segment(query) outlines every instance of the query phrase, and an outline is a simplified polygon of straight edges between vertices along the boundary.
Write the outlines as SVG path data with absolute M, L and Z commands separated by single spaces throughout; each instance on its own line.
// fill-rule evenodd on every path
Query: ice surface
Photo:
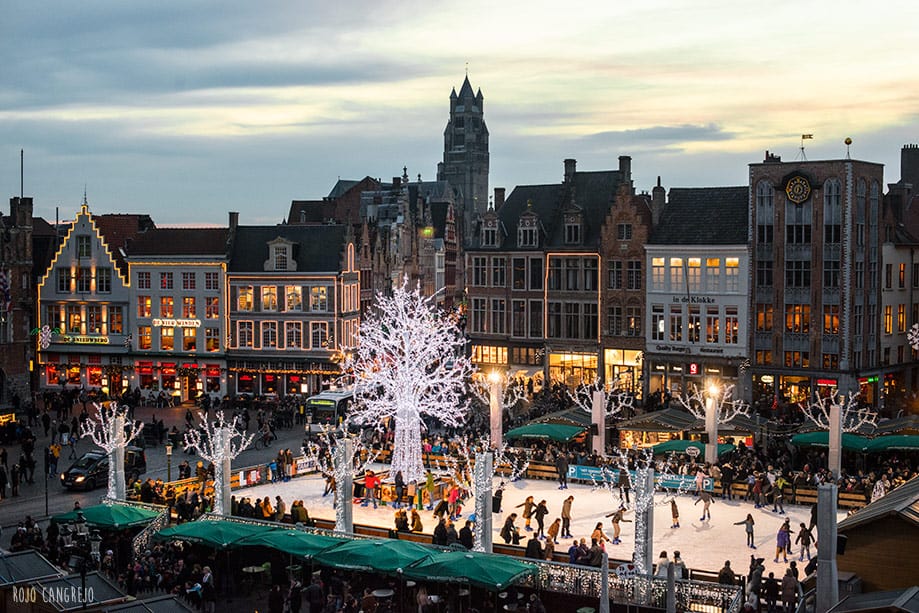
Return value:
M 694 505 L 695 497 L 688 494 L 677 497 L 681 528 L 673 529 L 668 495 L 657 493 L 654 517 L 654 561 L 662 550 L 671 556 L 676 549 L 689 568 L 717 572 L 728 559 L 737 574 L 747 574 L 751 552 L 764 559 L 766 572 L 774 572 L 780 579 L 787 567 L 780 554 L 778 563 L 774 563 L 776 533 L 786 517 L 790 518 L 794 541 L 800 523 L 809 524 L 810 506 L 784 504 L 787 515 L 773 514 L 771 505 L 755 510 L 752 502 L 716 499 L 710 508 L 711 520 L 701 521 L 702 503 Z M 546 528 L 560 515 L 563 499 L 573 494 L 571 531 L 575 538 L 588 538 L 598 522 L 602 522 L 605 533 L 612 539 L 612 525 L 605 515 L 619 507 L 619 494 L 570 481 L 568 490 L 559 490 L 557 482 L 542 480 L 521 480 L 507 484 L 503 498 L 503 513 L 494 515 L 494 543 L 504 543 L 498 534 L 507 515 L 515 510 L 518 514 L 517 525 L 522 535 L 526 535 L 520 509 L 514 509 L 530 494 L 537 503 L 546 499 L 550 512 L 545 521 Z M 332 496 L 322 497 L 324 482 L 320 476 L 306 476 L 283 483 L 267 484 L 234 491 L 237 497 L 261 498 L 267 495 L 273 500 L 279 494 L 288 505 L 294 500 L 303 500 L 311 517 L 334 521 Z M 390 506 L 374 508 L 354 505 L 354 523 L 394 528 L 394 509 Z M 634 513 L 629 512 L 624 516 L 633 523 L 620 523 L 622 545 L 605 544 L 612 560 L 631 560 L 634 547 Z M 755 552 L 747 547 L 744 525 L 732 525 L 743 520 L 751 512 L 755 521 Z M 436 524 L 432 511 L 421 510 L 422 524 L 429 535 Z M 467 515 L 475 510 L 471 496 L 463 506 L 463 516 L 457 524 L 458 529 Z M 571 544 L 571 539 L 560 539 L 555 551 L 566 551 Z M 795 547 L 789 561 L 798 559 L 799 548 Z M 799 565 L 802 576 L 806 559 Z M 816 547 L 811 545 L 812 556 L 816 556 Z M 378 470 L 387 470 L 387 466 L 379 465 Z M 493 484 L 496 488 L 500 480 L 496 477 Z M 845 516 L 845 511 L 839 513 L 838 520 Z M 535 517 L 531 526 L 536 527 Z

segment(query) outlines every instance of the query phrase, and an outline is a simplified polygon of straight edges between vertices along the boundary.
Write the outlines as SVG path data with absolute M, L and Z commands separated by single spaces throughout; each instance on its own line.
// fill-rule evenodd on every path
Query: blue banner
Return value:
M 593 482 L 609 481 L 614 482 L 618 480 L 619 469 L 607 469 L 605 478 L 604 471 L 599 467 L 579 465 L 569 465 L 568 474 L 569 479 Z M 682 486 L 684 490 L 696 491 L 695 477 L 669 474 L 663 475 L 655 473 L 655 482 L 658 486 L 667 489 L 678 489 Z M 714 492 L 714 480 L 710 477 L 705 477 L 703 481 L 703 491 Z M 629 471 L 632 483 L 636 480 L 635 471 Z

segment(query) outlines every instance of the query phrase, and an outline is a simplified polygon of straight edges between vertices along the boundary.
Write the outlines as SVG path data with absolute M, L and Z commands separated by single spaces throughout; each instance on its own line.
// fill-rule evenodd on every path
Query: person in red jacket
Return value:
M 364 483 L 365 492 L 364 499 L 361 506 L 366 507 L 372 501 L 374 510 L 377 508 L 377 502 L 375 492 L 377 486 L 379 485 L 380 481 L 373 471 L 368 470 L 365 474 Z

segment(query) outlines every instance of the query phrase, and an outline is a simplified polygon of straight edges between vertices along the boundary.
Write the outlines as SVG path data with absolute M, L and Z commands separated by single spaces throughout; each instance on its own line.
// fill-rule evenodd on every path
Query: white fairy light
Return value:
M 311 441 L 300 449 L 308 461 L 312 461 L 323 476 L 334 478 L 336 486 L 334 505 L 336 516 L 336 531 L 343 532 L 349 531 L 347 515 L 347 506 L 352 504 L 352 496 L 348 489 L 347 485 L 354 476 L 362 475 L 376 460 L 381 451 L 368 448 L 359 437 L 348 434 L 344 428 L 340 431 L 323 424 L 318 435 L 321 443 Z M 345 439 L 352 441 L 350 447 L 342 444 Z
M 908 341 L 910 345 L 914 351 L 919 351 L 919 323 L 914 323 L 909 330 L 907 334 Z
M 573 404 L 585 412 L 592 413 L 593 394 L 598 391 L 603 393 L 605 398 L 605 416 L 608 417 L 621 414 L 627 415 L 632 413 L 635 397 L 619 387 L 618 381 L 607 389 L 597 377 L 591 384 L 582 383 L 576 388 L 574 393 L 566 392 Z
M 703 389 L 693 386 L 693 392 L 685 396 L 681 395 L 678 398 L 682 406 L 696 418 L 704 420 L 706 416 L 706 400 L 713 400 L 717 423 L 722 424 L 728 423 L 740 414 L 748 417 L 752 414 L 750 404 L 741 399 L 734 397 L 735 385 L 728 385 L 723 388 L 716 386 L 712 389 Z
M 230 510 L 227 505 L 230 495 L 229 482 L 231 462 L 251 444 L 255 434 L 242 434 L 237 427 L 238 417 L 231 422 L 226 421 L 222 411 L 217 411 L 213 422 L 208 422 L 203 414 L 199 413 L 200 424 L 198 428 L 187 431 L 184 437 L 184 449 L 194 449 L 198 456 L 214 465 L 214 513 L 221 515 L 228 514 Z
M 126 409 L 118 406 L 115 402 L 111 402 L 107 407 L 93 402 L 97 412 L 84 421 L 81 427 L 80 437 L 89 437 L 93 442 L 107 453 L 109 464 L 107 497 L 111 499 L 124 499 L 125 495 L 124 470 L 124 448 L 138 436 L 143 429 L 144 425 L 141 421 L 125 420 Z
M 395 432 L 391 469 L 393 473 L 401 470 L 406 482 L 418 482 L 424 479 L 425 471 L 422 459 L 421 427 L 423 415 L 431 416 L 447 426 L 459 426 L 464 420 L 466 411 L 465 384 L 471 371 L 471 364 L 464 355 L 465 339 L 453 320 L 439 313 L 432 297 L 422 296 L 419 286 L 409 291 L 407 277 L 401 287 L 394 288 L 392 296 L 376 295 L 376 312 L 365 320 L 360 328 L 359 346 L 346 352 L 342 370 L 353 376 L 355 401 L 350 416 L 351 423 L 377 426 L 387 419 L 394 420 Z
M 831 426 L 831 420 L 830 415 L 833 408 L 838 407 L 841 413 L 842 432 L 856 432 L 866 426 L 877 426 L 877 413 L 871 410 L 869 406 L 860 407 L 857 393 L 852 392 L 847 395 L 841 394 L 836 390 L 825 397 L 818 397 L 803 410 L 804 416 L 821 430 L 829 430 Z

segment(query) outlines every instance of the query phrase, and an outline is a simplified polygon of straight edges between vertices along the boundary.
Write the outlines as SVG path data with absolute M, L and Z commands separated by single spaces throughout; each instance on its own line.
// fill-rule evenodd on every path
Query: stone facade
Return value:
M 10 199 L 10 216 L 0 216 L 0 269 L 5 277 L 5 289 L 0 297 L 0 375 L 0 406 L 12 402 L 14 395 L 24 402 L 30 399 L 30 363 L 34 358 L 35 339 L 30 334 L 34 323 L 32 270 L 33 266 L 32 221 L 33 199 L 15 197 Z

